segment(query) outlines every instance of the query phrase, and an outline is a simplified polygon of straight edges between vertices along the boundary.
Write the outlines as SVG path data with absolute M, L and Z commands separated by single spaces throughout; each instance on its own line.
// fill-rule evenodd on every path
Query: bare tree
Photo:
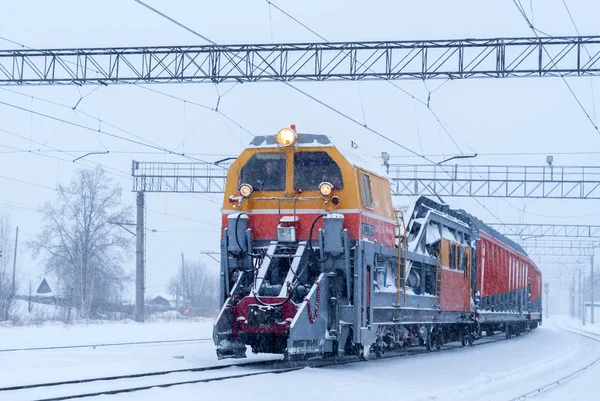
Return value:
M 128 220 L 131 215 L 131 209 L 120 204 L 122 189 L 119 185 L 113 185 L 111 180 L 101 168 L 91 170 L 78 170 L 68 186 L 57 185 L 58 198 L 53 202 L 47 202 L 39 209 L 43 215 L 43 227 L 36 239 L 28 244 L 36 257 L 41 254 L 44 259 L 47 272 L 54 273 L 58 278 L 62 293 L 74 298 L 72 302 L 77 306 L 82 317 L 89 317 L 96 314 L 102 305 L 119 296 L 125 285 L 132 277 L 124 272 L 123 264 L 129 257 L 133 238 L 112 223 Z
M 9 213 L 0 213 L 0 250 L 2 255 L 0 258 L 0 320 L 6 320 L 10 319 L 15 307 L 15 296 L 18 289 L 16 282 L 13 282 L 14 234 L 12 230 L 12 226 Z
M 204 263 L 197 261 L 190 261 L 179 267 L 178 273 L 170 279 L 168 286 L 168 292 L 176 298 L 176 303 L 179 304 L 179 300 L 189 306 L 205 309 L 214 309 L 218 308 L 218 293 L 219 289 L 218 282 L 218 272 L 208 268 Z

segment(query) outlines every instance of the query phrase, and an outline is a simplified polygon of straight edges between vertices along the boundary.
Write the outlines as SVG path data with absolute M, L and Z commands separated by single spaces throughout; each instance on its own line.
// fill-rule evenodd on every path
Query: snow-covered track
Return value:
M 147 390 L 154 388 L 163 388 L 191 384 L 228 380 L 266 374 L 278 374 L 296 371 L 308 367 L 317 368 L 348 364 L 366 361 L 356 356 L 331 359 L 318 359 L 294 361 L 271 360 L 246 362 L 195 368 L 139 373 L 124 375 L 23 385 L 0 388 L 0 399 L 6 398 L 16 401 L 27 400 L 50 401 L 68 400 L 105 395 L 112 395 Z M 379 357 L 372 356 L 367 360 L 372 362 L 385 359 L 423 355 L 439 352 L 450 352 L 469 347 L 455 342 L 444 345 L 439 351 L 427 351 L 424 346 L 393 352 L 386 353 Z M 497 335 L 492 337 L 485 337 L 476 342 L 473 346 L 478 346 L 506 340 L 503 336 Z M 232 369 L 249 368 L 245 371 L 237 371 L 233 374 L 229 372 L 221 374 L 227 368 Z
M 162 344 L 185 343 L 192 343 L 197 342 L 201 343 L 206 342 L 211 342 L 213 338 L 197 338 L 195 339 L 165 340 L 144 341 L 132 342 L 122 342 L 108 343 L 90 344 L 68 345 L 41 347 L 30 347 L 16 348 L 0 349 L 0 353 L 7 352 L 31 351 L 54 350 L 66 349 L 87 348 L 109 347 L 118 346 L 143 345 Z
M 303 369 L 303 367 L 294 367 L 290 368 L 274 369 L 264 371 L 245 373 L 234 375 L 219 376 L 213 377 L 172 382 L 156 384 L 152 384 L 134 387 L 121 388 L 110 390 L 103 390 L 87 393 L 80 393 L 69 395 L 47 398 L 40 398 L 35 401 L 60 401 L 83 398 L 100 396 L 101 395 L 112 395 L 147 390 L 154 388 L 164 388 L 181 385 L 203 383 L 241 378 L 269 374 L 279 374 Z
M 580 375 L 594 367 L 600 363 L 600 355 L 590 362 L 583 366 L 562 376 L 561 378 L 555 379 L 551 382 L 534 389 L 511 399 L 508 401 L 520 401 L 532 398 L 552 390 L 558 387 Z M 562 327 L 555 324 L 558 329 L 583 337 L 590 339 L 596 342 L 600 342 L 600 339 L 597 334 L 584 332 L 579 330 Z
M 304 368 L 303 366 L 281 367 L 271 367 L 281 361 L 257 361 L 234 364 L 152 372 L 139 373 L 124 375 L 42 383 L 13 386 L 0 388 L 0 399 L 23 400 L 65 400 L 102 395 L 109 395 L 144 390 L 156 387 L 164 387 L 231 379 L 270 373 L 282 373 Z M 214 371 L 222 371 L 228 368 L 258 367 L 272 365 L 265 370 L 253 371 L 229 375 L 214 375 Z M 204 377 L 196 377 L 203 372 Z M 86 388 L 90 388 L 88 392 L 84 392 Z M 146 379 L 152 378 L 151 382 Z

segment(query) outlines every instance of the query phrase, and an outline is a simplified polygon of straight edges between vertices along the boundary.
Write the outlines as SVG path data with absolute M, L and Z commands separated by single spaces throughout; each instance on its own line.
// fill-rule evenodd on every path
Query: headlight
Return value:
M 327 182 L 324 182 L 319 185 L 319 190 L 322 196 L 330 196 L 333 190 L 333 186 L 331 183 Z
M 297 136 L 295 129 L 291 128 L 283 128 L 278 132 L 277 137 L 277 142 L 281 145 L 287 147 L 291 146 L 292 145 L 296 142 Z
M 253 189 L 251 185 L 247 184 L 242 184 L 239 188 L 239 190 L 240 194 L 244 197 L 248 197 L 253 191 Z

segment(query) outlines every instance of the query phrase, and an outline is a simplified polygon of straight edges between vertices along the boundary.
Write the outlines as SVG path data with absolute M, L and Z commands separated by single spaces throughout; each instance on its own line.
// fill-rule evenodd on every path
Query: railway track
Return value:
M 569 381 L 588 371 L 599 364 L 600 364 L 600 355 L 590 362 L 587 363 L 583 366 L 557 379 L 552 380 L 552 381 L 511 399 L 508 401 L 520 401 L 532 398 L 557 388 Z M 582 337 L 587 338 L 600 343 L 600 335 L 594 333 L 590 333 L 579 330 L 567 325 L 569 328 L 562 327 L 556 324 L 554 325 L 559 329 Z
M 14 401 L 28 400 L 47 401 L 57 401 L 134 392 L 156 388 L 163 388 L 184 385 L 229 380 L 246 377 L 270 374 L 280 374 L 299 370 L 309 367 L 317 368 L 361 362 L 366 361 L 358 357 L 347 357 L 331 359 L 319 359 L 291 362 L 279 360 L 256 361 L 214 366 L 152 372 L 64 381 L 23 385 L 0 388 L 0 398 L 6 397 Z M 430 353 L 423 346 L 403 351 L 387 353 L 380 357 L 374 357 L 367 359 L 371 361 L 408 356 L 414 356 Z M 472 346 L 477 346 L 505 340 L 502 336 L 483 338 Z M 440 350 L 431 352 L 451 352 L 463 348 L 459 343 L 448 343 Z M 237 370 L 231 374 L 230 369 Z
M 6 387 L 0 388 L 0 399 L 9 399 L 14 401 L 25 400 L 40 400 L 51 401 L 66 400 L 103 395 L 111 395 L 144 390 L 156 387 L 168 387 L 181 385 L 232 379 L 258 375 L 282 373 L 290 371 L 302 369 L 304 366 L 279 366 L 276 361 L 258 361 L 235 364 L 141 373 L 114 376 L 98 377 L 86 379 L 41 383 Z M 218 374 L 232 368 L 247 368 L 248 371 L 237 372 L 233 374 Z
M 90 397 L 101 395 L 111 395 L 146 390 L 157 387 L 167 387 L 227 380 L 259 375 L 287 373 L 310 367 L 316 368 L 360 362 L 365 361 L 357 357 L 347 357 L 338 359 L 319 359 L 295 362 L 286 362 L 279 360 L 274 360 L 250 362 L 185 369 L 169 370 L 116 376 L 100 377 L 86 379 L 24 385 L 0 388 L 0 399 L 5 395 L 14 401 L 25 400 L 52 401 L 67 400 Z M 395 358 L 405 356 L 415 356 L 429 353 L 423 346 L 412 349 L 385 354 L 379 358 L 374 357 L 367 360 L 373 360 Z M 498 335 L 497 337 L 485 337 L 473 346 L 482 345 L 505 340 Z M 459 343 L 448 343 L 439 352 L 448 352 L 463 348 Z M 227 374 L 218 374 L 235 368 L 236 372 Z
M 93 344 L 71 345 L 60 346 L 38 347 L 28 347 L 16 348 L 0 349 L 0 353 L 27 351 L 57 350 L 64 349 L 91 348 L 108 347 L 119 346 L 142 345 L 163 344 L 186 343 L 195 343 L 212 342 L 212 338 L 199 338 L 195 339 L 165 340 L 144 341 L 134 342 L 125 342 L 105 343 Z

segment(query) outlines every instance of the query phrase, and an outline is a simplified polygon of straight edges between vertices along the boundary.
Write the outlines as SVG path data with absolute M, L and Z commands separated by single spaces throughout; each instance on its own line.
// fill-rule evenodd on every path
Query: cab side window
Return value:
M 360 181 L 362 197 L 363 205 L 368 208 L 373 208 L 373 200 L 371 188 L 370 177 L 369 175 L 361 172 L 360 175 Z
M 241 170 L 239 177 L 239 181 L 238 185 L 245 184 L 250 184 L 255 191 L 284 191 L 286 186 L 286 157 L 285 153 L 267 152 L 269 153 L 256 153 L 251 157 Z
M 305 191 L 310 190 L 318 190 L 321 183 L 328 182 L 332 184 L 335 189 L 343 189 L 343 182 L 340 168 L 327 152 L 298 152 L 294 154 L 294 188 Z

